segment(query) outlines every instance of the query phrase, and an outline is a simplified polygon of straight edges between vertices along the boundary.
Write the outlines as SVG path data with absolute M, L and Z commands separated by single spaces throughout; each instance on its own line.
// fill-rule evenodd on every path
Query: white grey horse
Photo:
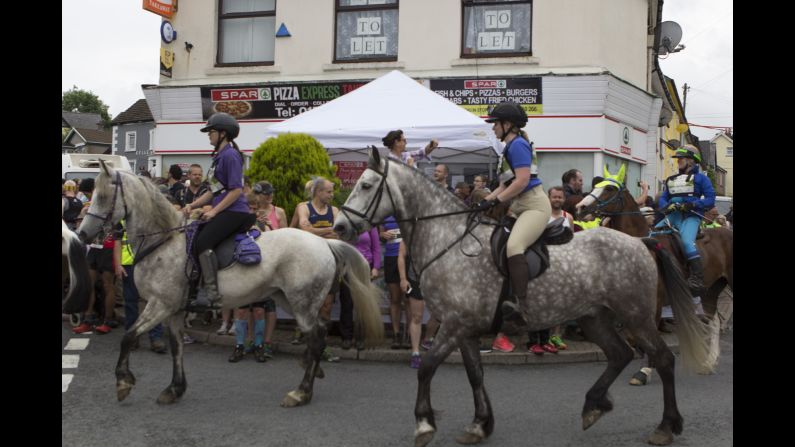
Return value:
M 343 216 L 337 219 L 335 229 L 343 239 L 350 240 L 392 214 L 396 217 L 420 279 L 420 287 L 429 311 L 443 320 L 431 350 L 424 355 L 418 374 L 418 392 L 415 410 L 415 445 L 424 446 L 430 442 L 436 429 L 434 413 L 430 403 L 430 381 L 440 363 L 456 348 L 460 348 L 475 399 L 475 418 L 456 441 L 466 444 L 478 443 L 491 434 L 495 425 L 491 406 L 483 384 L 483 374 L 478 346 L 478 335 L 488 331 L 496 312 L 502 279 L 492 261 L 488 242 L 493 226 L 479 225 L 462 238 L 469 223 L 466 213 L 428 219 L 418 219 L 435 215 L 467 211 L 463 203 L 423 174 L 401 163 L 383 158 L 373 147 L 368 166 L 342 208 Z M 608 362 L 606 370 L 587 394 L 582 413 L 583 429 L 589 428 L 613 406 L 607 390 L 617 376 L 633 358 L 633 351 L 615 330 L 616 319 L 632 330 L 641 346 L 658 368 L 663 384 L 664 406 L 663 419 L 649 439 L 652 444 L 664 445 L 673 442 L 673 434 L 681 434 L 683 420 L 677 408 L 674 390 L 674 356 L 659 335 L 654 322 L 658 276 L 655 262 L 644 241 L 609 229 L 595 229 L 576 234 L 570 243 L 548 247 L 551 265 L 546 272 L 529 283 L 527 297 L 520 305 L 522 315 L 531 330 L 545 329 L 575 318 L 589 338 L 605 352 Z M 687 315 L 683 325 L 697 327 L 702 324 L 694 315 L 686 282 L 669 257 L 661 256 L 661 270 L 677 315 Z M 706 337 L 680 338 L 680 350 L 694 353 L 689 357 L 701 363 L 694 368 L 709 369 Z
M 68 228 L 62 219 L 62 252 L 63 264 L 62 271 L 62 281 L 69 277 L 69 289 L 65 298 L 62 304 L 62 313 L 70 314 L 86 311 L 90 297 L 90 289 L 92 286 L 90 279 L 86 257 L 86 246 L 81 242 L 76 234 Z
M 303 361 L 306 368 L 303 380 L 297 389 L 289 392 L 282 402 L 283 407 L 310 403 L 315 376 L 324 377 L 319 365 L 326 333 L 325 323 L 318 314 L 324 298 L 343 277 L 349 286 L 367 343 L 377 342 L 384 336 L 378 301 L 380 293 L 371 283 L 369 264 L 353 245 L 341 241 L 324 239 L 300 230 L 287 228 L 263 233 L 257 240 L 263 254 L 261 263 L 251 266 L 236 264 L 219 272 L 218 278 L 223 307 L 232 308 L 269 298 L 293 314 L 301 331 L 308 335 Z M 188 279 L 186 275 L 186 239 L 183 233 L 173 230 L 182 226 L 183 218 L 149 180 L 123 171 L 114 170 L 103 163 L 96 185 L 90 210 L 77 232 L 83 241 L 90 240 L 103 230 L 125 218 L 129 241 L 136 255 L 135 284 L 147 305 L 135 323 L 124 336 L 116 369 L 118 400 L 124 400 L 136 382 L 128 366 L 130 347 L 135 338 L 167 319 L 170 330 L 170 344 L 173 361 L 173 381 L 159 396 L 158 403 L 172 403 L 184 393 L 186 386 L 183 365 L 182 321 L 188 295 Z

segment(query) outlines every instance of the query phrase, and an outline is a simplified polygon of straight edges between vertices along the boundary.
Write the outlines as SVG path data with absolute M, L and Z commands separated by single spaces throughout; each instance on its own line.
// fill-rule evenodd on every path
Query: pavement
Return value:
M 584 340 L 564 337 L 564 341 L 569 347 L 555 354 L 547 353 L 539 355 L 528 352 L 525 347 L 527 336 L 523 334 L 507 335 L 516 346 L 514 352 L 506 353 L 496 351 L 481 354 L 482 363 L 502 365 L 517 364 L 548 364 L 607 361 L 605 355 L 597 345 Z M 327 336 L 327 343 L 333 353 L 341 358 L 341 361 L 359 360 L 368 361 L 409 363 L 411 353 L 411 349 L 391 349 L 391 334 L 385 334 L 384 341 L 377 346 L 359 351 L 354 347 L 346 351 L 341 348 L 341 337 L 333 335 Z M 199 343 L 227 346 L 232 350 L 235 344 L 235 335 L 217 335 L 216 331 L 220 328 L 220 320 L 206 325 L 198 319 L 193 321 L 191 328 L 185 328 L 185 332 Z M 272 337 L 274 354 L 282 354 L 301 355 L 306 348 L 306 344 L 292 345 L 294 327 L 291 322 L 279 321 Z M 674 334 L 660 333 L 667 344 L 674 353 L 678 353 L 678 342 Z M 462 363 L 462 357 L 459 351 L 455 351 L 444 361 L 448 363 Z M 481 337 L 481 346 L 491 346 L 493 336 Z M 636 352 L 636 359 L 640 357 Z

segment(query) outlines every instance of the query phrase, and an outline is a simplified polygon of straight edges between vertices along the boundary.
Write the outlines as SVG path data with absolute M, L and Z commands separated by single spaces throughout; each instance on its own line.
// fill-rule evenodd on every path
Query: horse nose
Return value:
M 336 233 L 340 235 L 344 233 L 346 231 L 346 227 L 345 225 L 341 223 L 337 223 L 333 228 L 333 229 Z
M 80 231 L 78 234 L 78 236 L 81 242 L 86 243 L 87 243 L 88 235 L 84 232 L 86 231 Z

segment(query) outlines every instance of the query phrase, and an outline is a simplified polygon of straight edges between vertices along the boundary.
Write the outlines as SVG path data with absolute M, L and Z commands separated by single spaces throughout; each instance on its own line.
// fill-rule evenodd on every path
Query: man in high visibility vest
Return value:
M 135 285 L 134 278 L 134 255 L 127 239 L 126 228 L 124 220 L 121 220 L 121 226 L 122 232 L 120 237 L 116 238 L 113 250 L 114 264 L 114 268 L 116 276 L 123 281 L 123 292 L 125 311 L 125 330 L 127 330 L 134 324 L 138 317 L 139 313 L 138 305 L 139 299 L 139 294 Z M 162 355 L 167 352 L 167 348 L 162 339 L 164 329 L 161 323 L 149 331 L 150 345 L 151 350 Z M 133 344 L 133 349 L 137 349 L 138 345 L 137 338 Z

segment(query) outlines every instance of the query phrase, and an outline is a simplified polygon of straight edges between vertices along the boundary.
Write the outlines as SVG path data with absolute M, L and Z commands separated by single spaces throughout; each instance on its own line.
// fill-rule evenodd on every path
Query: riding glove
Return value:
M 495 197 L 495 199 L 489 200 L 482 200 L 478 205 L 476 209 L 476 211 L 485 211 L 491 208 L 496 206 L 500 203 L 499 199 Z

